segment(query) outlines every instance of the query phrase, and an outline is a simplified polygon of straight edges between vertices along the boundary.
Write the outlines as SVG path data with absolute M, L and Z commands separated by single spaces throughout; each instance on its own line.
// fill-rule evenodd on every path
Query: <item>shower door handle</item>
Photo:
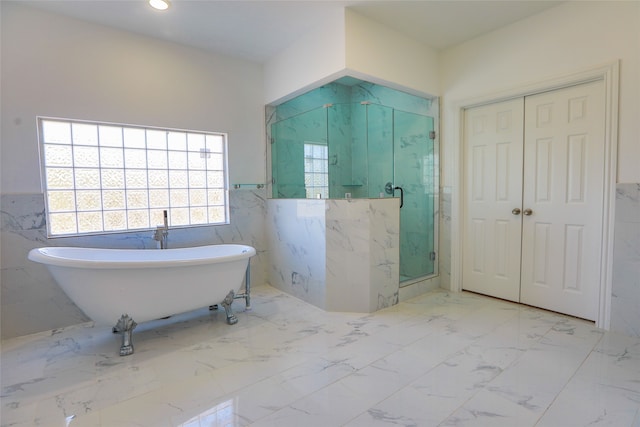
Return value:
M 402 187 L 398 186 L 394 187 L 394 190 L 400 190 L 400 208 L 404 207 L 403 206 L 404 192 Z

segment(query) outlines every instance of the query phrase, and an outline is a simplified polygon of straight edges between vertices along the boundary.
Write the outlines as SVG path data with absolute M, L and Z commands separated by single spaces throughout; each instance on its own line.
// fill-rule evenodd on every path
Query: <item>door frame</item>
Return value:
M 605 139 L 604 174 L 604 186 L 600 280 L 598 310 L 596 326 L 605 329 L 610 328 L 612 279 L 615 195 L 617 171 L 618 122 L 619 70 L 619 59 L 612 62 L 583 71 L 546 80 L 456 102 L 453 105 L 453 124 L 452 171 L 451 242 L 451 269 L 450 290 L 456 292 L 462 291 L 462 258 L 465 181 L 464 180 L 464 118 L 466 109 L 478 106 L 536 94 L 594 81 L 602 81 L 605 100 L 604 135 Z

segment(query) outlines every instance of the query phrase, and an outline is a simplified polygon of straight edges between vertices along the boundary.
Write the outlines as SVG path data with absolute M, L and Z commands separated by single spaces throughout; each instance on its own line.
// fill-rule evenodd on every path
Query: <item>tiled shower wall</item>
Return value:
M 27 254 L 33 248 L 47 246 L 72 246 L 146 249 L 157 247 L 150 231 L 69 238 L 47 239 L 43 194 L 18 194 L 14 195 L 2 195 L 0 199 L 0 248 L 2 256 L 1 275 L 1 322 L 3 339 L 66 326 L 83 322 L 88 320 L 55 283 L 44 266 L 28 261 Z M 243 189 L 230 190 L 230 225 L 171 229 L 169 235 L 169 247 L 181 247 L 225 243 L 239 243 L 251 245 L 257 249 L 257 256 L 251 260 L 252 283 L 265 284 L 266 256 L 264 228 L 266 189 Z

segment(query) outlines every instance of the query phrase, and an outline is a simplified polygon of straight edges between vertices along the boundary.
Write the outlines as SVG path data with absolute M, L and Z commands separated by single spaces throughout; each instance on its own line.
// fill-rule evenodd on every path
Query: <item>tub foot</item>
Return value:
M 119 352 L 120 356 L 124 356 L 129 355 L 134 353 L 134 350 L 132 340 L 132 333 L 135 328 L 138 324 L 128 315 L 124 313 L 113 328 L 112 332 L 122 334 L 122 344 Z
M 233 313 L 231 306 L 234 300 L 235 293 L 232 289 L 227 295 L 220 305 L 222 305 L 225 310 L 227 318 L 227 323 L 230 325 L 236 324 L 238 321 L 238 319 Z
M 250 269 L 250 259 L 246 268 L 245 279 L 245 289 L 244 293 L 235 294 L 234 299 L 245 299 L 245 311 L 251 310 L 251 299 L 250 294 L 251 290 Z

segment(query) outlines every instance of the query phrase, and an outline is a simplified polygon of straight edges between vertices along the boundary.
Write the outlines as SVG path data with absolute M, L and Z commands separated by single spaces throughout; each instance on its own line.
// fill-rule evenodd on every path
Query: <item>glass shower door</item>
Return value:
M 402 187 L 403 199 L 403 206 L 400 210 L 400 281 L 409 284 L 412 280 L 435 274 L 435 233 L 434 229 L 437 164 L 434 155 L 434 140 L 430 137 L 434 127 L 434 121 L 432 117 L 394 110 L 393 143 L 394 187 Z M 399 196 L 399 189 L 395 196 Z
M 384 197 L 393 197 L 386 191 L 387 183 L 393 183 L 394 177 L 394 166 L 393 117 L 394 115 L 393 108 L 386 106 L 374 104 L 370 104 L 365 106 L 367 107 L 367 124 L 366 128 L 367 132 L 368 156 L 368 197 L 375 198 L 381 195 Z

